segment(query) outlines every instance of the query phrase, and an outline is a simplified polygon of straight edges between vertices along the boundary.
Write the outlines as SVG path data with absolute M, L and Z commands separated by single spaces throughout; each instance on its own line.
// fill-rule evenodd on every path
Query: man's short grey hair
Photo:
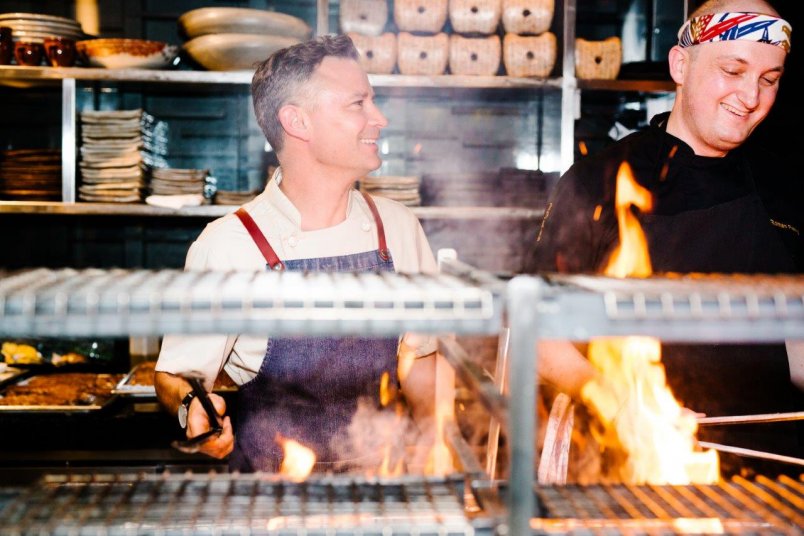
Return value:
M 282 149 L 284 142 L 284 131 L 278 117 L 279 110 L 286 104 L 297 104 L 297 99 L 301 96 L 304 86 L 311 78 L 315 70 L 326 57 L 330 56 L 358 60 L 358 52 L 352 40 L 346 34 L 336 36 L 323 36 L 277 51 L 258 66 L 252 79 L 251 88 L 254 109 L 257 121 L 270 145 L 278 152 Z

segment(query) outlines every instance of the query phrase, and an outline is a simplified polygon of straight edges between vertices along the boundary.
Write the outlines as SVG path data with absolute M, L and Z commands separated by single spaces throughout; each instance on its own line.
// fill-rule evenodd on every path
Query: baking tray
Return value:
M 0 388 L 1 388 L 8 384 L 18 381 L 23 376 L 28 374 L 30 370 L 14 366 L 8 366 L 4 363 L 0 363 Z
M 146 367 L 153 368 L 155 362 L 143 362 L 133 367 L 126 375 L 115 387 L 112 391 L 113 394 L 127 397 L 140 398 L 156 398 L 155 387 L 151 384 L 132 384 L 131 381 L 136 377 L 137 373 Z M 213 392 L 217 394 L 236 392 L 238 387 L 232 383 L 222 371 L 213 387 Z M 229 381 L 222 381 L 225 379 Z
M 143 362 L 133 367 L 116 385 L 112 390 L 112 394 L 130 397 L 143 398 L 155 398 L 156 395 L 154 386 L 145 384 L 136 385 L 131 383 L 139 371 L 146 367 L 153 367 L 154 362 Z
M 38 377 L 64 374 L 66 373 L 54 372 L 56 373 L 40 374 L 32 373 L 28 375 L 18 377 L 16 382 L 8 383 L 0 389 L 0 413 L 28 413 L 32 412 L 37 413 L 82 413 L 95 412 L 103 409 L 109 406 L 118 396 L 110 391 L 108 396 L 103 396 L 95 397 L 92 402 L 87 403 L 50 405 L 46 404 L 26 405 L 18 405 L 4 404 L 2 395 L 13 385 L 24 385 Z M 104 373 L 89 373 L 88 374 L 101 375 Z

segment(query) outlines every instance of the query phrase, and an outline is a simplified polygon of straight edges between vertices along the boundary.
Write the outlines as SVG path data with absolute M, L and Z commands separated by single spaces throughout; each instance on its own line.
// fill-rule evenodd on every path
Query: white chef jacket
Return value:
M 298 259 L 339 256 L 374 250 L 378 247 L 376 225 L 370 209 L 360 193 L 354 190 L 349 195 L 346 220 L 334 226 L 312 231 L 302 231 L 300 213 L 280 189 L 281 171 L 277 171 L 262 193 L 244 205 L 281 260 L 286 261 Z M 268 336 L 236 335 L 166 335 L 163 340 L 156 370 L 175 374 L 191 371 L 202 373 L 209 390 L 222 368 L 240 386 L 256 376 L 266 352 Z M 266 271 L 266 261 L 242 223 L 234 214 L 229 214 L 208 224 L 197 240 L 190 246 L 184 270 Z M 396 271 L 408 273 L 436 273 L 437 265 L 421 225 L 410 209 L 400 203 L 381 197 L 374 197 L 382 221 Z M 405 344 L 417 357 L 429 354 L 437 349 L 435 338 L 408 333 L 404 337 Z

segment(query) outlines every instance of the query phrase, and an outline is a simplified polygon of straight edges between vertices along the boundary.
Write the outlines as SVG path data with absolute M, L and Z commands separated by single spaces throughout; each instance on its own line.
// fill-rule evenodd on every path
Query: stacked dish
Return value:
M 141 122 L 141 133 L 143 141 L 142 149 L 140 152 L 145 166 L 149 168 L 166 168 L 170 167 L 166 157 L 168 153 L 169 127 L 168 122 L 158 119 L 147 112 L 143 112 Z
M 421 204 L 421 198 L 419 190 L 421 181 L 419 176 L 367 176 L 360 180 L 360 190 L 370 194 L 388 198 L 399 202 L 408 206 L 417 206 Z
M 215 195 L 214 199 L 214 203 L 218 205 L 222 205 L 239 206 L 249 201 L 258 195 L 261 191 L 230 191 L 218 190 Z
M 196 9 L 183 14 L 178 21 L 180 29 L 190 39 L 183 45 L 190 57 L 206 69 L 218 71 L 245 70 L 253 70 L 256 64 L 264 60 L 275 51 L 300 42 L 310 37 L 312 30 L 302 19 L 283 13 L 244 8 L 223 7 L 219 8 L 208 7 Z
M 0 26 L 11 27 L 14 41 L 22 42 L 43 43 L 45 39 L 55 37 L 76 40 L 84 39 L 86 37 L 80 25 L 76 20 L 50 15 L 27 13 L 6 13 L 0 15 Z
M 118 111 L 91 111 L 81 113 L 82 131 L 81 136 L 83 144 L 80 149 L 81 159 L 80 166 L 82 182 L 79 188 L 79 198 L 84 201 L 103 202 L 137 202 L 141 200 L 140 192 L 143 185 L 141 164 L 142 160 L 139 150 L 142 144 L 141 127 L 142 109 Z
M 61 176 L 62 172 L 61 159 L 61 151 L 54 149 L 18 149 L 0 151 L 0 197 L 7 199 L 32 200 L 61 200 Z
M 205 169 L 185 169 L 155 168 L 151 170 L 150 190 L 153 195 L 173 195 L 196 194 L 203 195 L 205 186 L 209 171 Z

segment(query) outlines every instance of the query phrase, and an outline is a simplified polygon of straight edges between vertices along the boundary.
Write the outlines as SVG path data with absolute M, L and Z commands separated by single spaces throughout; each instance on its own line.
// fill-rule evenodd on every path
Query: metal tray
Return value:
M 19 380 L 22 376 L 27 375 L 29 371 L 23 368 L 12 366 L 6 366 L 5 363 L 0 363 L 0 388 L 1 388 L 8 384 Z
M 140 369 L 146 366 L 150 366 L 150 362 L 145 362 L 134 366 L 117 384 L 112 391 L 113 394 L 131 397 L 144 398 L 155 398 L 156 396 L 154 385 L 135 385 L 130 383 Z
M 12 385 L 22 385 L 44 374 L 32 374 L 27 376 L 19 376 L 16 382 L 5 384 L 0 392 L 0 413 L 24 413 L 32 412 L 39 413 L 85 413 L 99 411 L 109 406 L 118 396 L 111 392 L 108 396 L 97 397 L 92 403 L 82 404 L 58 405 L 9 405 L 3 403 L 3 391 L 8 389 Z
M 156 398 L 155 389 L 153 385 L 138 385 L 130 383 L 140 369 L 147 366 L 151 366 L 152 362 L 143 362 L 133 367 L 119 383 L 115 387 L 112 391 L 113 394 L 127 397 L 142 398 Z M 217 394 L 225 393 L 229 393 L 237 391 L 237 386 L 222 383 L 223 371 L 213 387 L 213 392 Z

